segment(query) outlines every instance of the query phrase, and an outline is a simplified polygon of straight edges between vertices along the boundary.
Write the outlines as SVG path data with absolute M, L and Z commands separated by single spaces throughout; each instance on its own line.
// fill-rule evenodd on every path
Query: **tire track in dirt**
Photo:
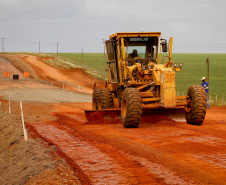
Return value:
M 186 130 L 182 131 L 178 128 L 174 127 L 179 123 L 172 122 L 174 123 L 168 127 L 174 130 L 168 132 L 166 137 L 162 139 L 162 131 L 167 124 L 167 120 L 163 121 L 162 125 L 157 125 L 159 131 L 155 131 L 154 136 L 148 137 L 147 132 L 150 136 L 150 129 L 153 129 L 147 125 L 149 124 L 144 124 L 141 132 L 137 129 L 127 129 L 125 134 L 125 129 L 118 125 L 98 125 L 85 125 L 77 120 L 83 120 L 85 115 L 77 115 L 74 113 L 62 113 L 54 115 L 58 117 L 58 122 L 50 123 L 58 128 L 72 134 L 75 137 L 82 141 L 85 141 L 94 146 L 102 153 L 107 154 L 114 163 L 123 164 L 124 171 L 121 170 L 121 174 L 129 179 L 136 184 L 148 184 L 148 182 L 156 183 L 161 182 L 168 184 L 193 184 L 194 182 L 188 179 L 200 169 L 202 168 L 202 165 L 190 174 L 185 174 L 183 179 L 181 176 L 181 171 L 183 175 L 185 169 L 186 170 L 191 170 L 193 165 L 186 164 L 191 162 L 193 163 L 198 161 L 196 160 L 186 160 L 181 162 L 176 160 L 177 156 L 173 157 L 171 152 L 164 148 L 164 146 L 170 143 L 165 139 L 170 136 L 174 139 L 182 134 L 186 133 Z M 177 165 L 181 166 L 186 165 L 184 170 L 176 170 L 175 169 Z M 155 140 L 151 142 L 146 140 L 150 138 Z M 175 162 L 172 164 L 170 163 L 170 159 Z M 87 176 L 92 179 L 92 174 Z M 163 143 L 159 146 L 158 146 L 161 141 Z M 157 170 L 150 170 L 152 169 L 159 169 Z M 204 175 L 199 173 L 200 176 Z M 86 170 L 84 170 L 85 174 Z
M 73 132 L 69 135 L 70 129 L 63 126 L 59 129 L 54 126 L 46 123 L 36 123 L 35 127 L 37 132 L 43 137 L 53 142 L 64 155 L 68 156 L 72 161 L 78 165 L 91 181 L 92 183 L 97 184 L 158 184 L 160 180 L 168 184 L 194 184 L 185 181 L 170 170 L 169 170 L 162 165 L 150 161 L 142 157 L 138 157 L 134 155 L 129 155 L 121 151 L 117 151 L 106 143 L 102 144 L 100 142 L 94 144 L 91 138 L 91 142 L 86 140 L 87 137 L 81 136 L 79 132 Z
M 74 131 L 74 133 L 79 133 L 82 137 L 82 139 L 92 143 L 94 145 L 113 158 L 121 164 L 120 156 L 133 163 L 124 153 L 128 154 L 131 156 L 137 156 L 145 159 L 151 163 L 156 163 L 167 167 L 157 175 L 165 173 L 163 172 L 168 170 L 173 172 L 171 179 L 175 179 L 168 184 L 174 184 L 178 176 L 183 178 L 177 181 L 179 184 L 181 180 L 185 184 L 193 183 L 193 181 L 202 182 L 205 184 L 211 183 L 224 184 L 225 174 L 225 167 L 223 162 L 226 156 L 221 154 L 226 152 L 224 148 L 225 140 L 219 139 L 215 139 L 203 133 L 200 134 L 199 128 L 209 131 L 208 125 L 203 128 L 203 126 L 197 127 L 183 123 L 178 123 L 166 118 L 158 120 L 159 119 L 154 117 L 151 122 L 145 124 L 143 123 L 139 129 L 124 129 L 121 125 L 109 124 L 97 125 L 99 124 L 91 125 L 78 123 L 75 117 L 76 113 L 62 113 L 58 114 L 54 114 L 59 118 L 58 122 Z M 209 154 L 219 157 L 218 162 L 214 162 L 209 160 L 200 160 L 200 158 L 204 158 L 204 156 Z M 165 182 L 160 176 L 155 177 L 152 179 L 160 179 Z M 188 130 L 195 127 L 196 131 Z M 156 175 L 152 173 L 153 174 L 148 176 L 150 181 L 150 176 Z M 140 171 L 141 167 L 135 171 Z M 144 172 L 141 176 L 145 177 Z M 140 161 L 136 161 L 137 163 L 141 163 Z M 217 173 L 217 181 L 215 178 Z M 145 168 L 149 168 L 146 165 Z M 166 179 L 170 179 L 168 176 Z M 180 128 L 182 126 L 185 128 Z
M 67 156 L 81 168 L 84 173 L 88 176 L 92 183 L 97 184 L 127 184 L 127 179 L 122 176 L 118 173 L 118 166 L 114 164 L 112 159 L 105 154 L 99 151 L 97 148 L 78 138 L 61 129 L 56 128 L 55 126 L 44 123 L 35 123 L 35 129 L 39 135 L 48 140 L 52 142 L 57 146 L 57 148 Z

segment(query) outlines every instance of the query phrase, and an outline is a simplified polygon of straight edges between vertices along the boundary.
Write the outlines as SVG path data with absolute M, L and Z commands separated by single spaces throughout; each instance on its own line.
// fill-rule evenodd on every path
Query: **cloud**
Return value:
M 226 26 L 224 22 L 226 15 L 225 6 L 226 8 L 226 2 L 223 0 L 214 1 L 210 0 L 179 0 L 141 0 L 137 1 L 125 0 L 116 0 L 112 1 L 102 0 L 45 0 L 34 1 L 30 0 L 0 0 L 1 5 L 0 10 L 0 23 L 1 21 L 0 34 L 1 37 L 12 38 L 20 40 L 26 40 L 48 42 L 71 42 L 81 40 L 87 40 L 100 39 L 99 43 L 95 42 L 96 47 L 89 43 L 84 42 L 82 47 L 85 47 L 90 51 L 94 50 L 102 52 L 102 38 L 107 39 L 109 35 L 118 32 L 149 31 L 158 31 L 162 32 L 162 36 L 168 40 L 170 36 L 174 36 L 175 51 L 183 52 L 182 49 L 176 46 L 184 44 L 190 45 L 194 44 L 201 45 L 205 45 L 218 43 L 225 44 L 226 40 L 225 34 Z M 195 50 L 191 47 L 184 49 L 190 52 L 203 51 L 201 47 Z M 69 45 L 64 47 L 65 52 L 71 49 Z M 223 53 L 225 48 L 221 47 L 219 51 Z M 219 52 L 218 48 L 214 51 Z M 81 47 L 79 44 L 77 47 Z

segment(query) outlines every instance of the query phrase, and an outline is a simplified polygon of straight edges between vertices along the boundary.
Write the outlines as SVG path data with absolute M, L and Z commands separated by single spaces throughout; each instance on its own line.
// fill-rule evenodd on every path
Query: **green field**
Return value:
M 180 95 L 186 94 L 189 86 L 193 85 L 197 85 L 201 84 L 201 80 L 202 76 L 207 77 L 207 70 L 206 59 L 209 58 L 210 64 L 210 83 L 209 87 L 212 100 L 215 99 L 217 94 L 218 99 L 222 99 L 222 96 L 226 96 L 226 54 L 173 54 L 172 58 L 174 62 L 178 64 L 183 62 L 183 66 L 181 72 L 176 73 L 176 88 Z M 102 53 L 83 53 L 83 64 L 103 71 L 107 68 L 106 60 L 107 62 L 106 56 Z M 82 63 L 82 53 L 60 53 L 59 56 L 72 60 L 80 64 Z

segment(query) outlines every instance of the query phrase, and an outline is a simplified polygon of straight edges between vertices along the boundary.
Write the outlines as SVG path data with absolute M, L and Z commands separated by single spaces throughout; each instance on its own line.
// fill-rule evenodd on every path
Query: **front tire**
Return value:
M 134 88 L 126 88 L 122 94 L 121 107 L 121 115 L 123 126 L 126 128 L 137 128 L 139 125 L 142 113 L 142 103 L 140 93 L 138 89 Z
M 205 118 L 207 106 L 207 102 L 205 89 L 202 86 L 198 85 L 193 85 L 195 86 L 190 86 L 190 87 L 187 94 L 189 97 L 188 102 L 185 113 L 187 122 L 188 124 L 197 125 L 202 125 L 203 122 Z
M 99 108 L 98 110 L 110 109 L 113 108 L 113 99 L 112 94 L 110 90 L 111 89 L 105 88 L 103 89 L 101 89 L 99 93 L 98 108 Z
M 95 89 L 93 90 L 92 101 L 92 109 L 94 110 L 98 110 L 98 101 L 100 89 Z

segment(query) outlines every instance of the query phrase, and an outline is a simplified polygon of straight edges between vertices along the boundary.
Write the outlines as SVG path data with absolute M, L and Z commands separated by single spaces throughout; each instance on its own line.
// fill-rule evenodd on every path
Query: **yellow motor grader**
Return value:
M 207 103 L 205 91 L 203 87 L 199 85 L 190 86 L 186 96 L 176 96 L 176 91 L 175 72 L 179 72 L 181 70 L 182 64 L 173 64 L 172 57 L 172 48 L 173 38 L 171 37 L 168 44 L 166 40 L 161 38 L 161 32 L 132 32 L 124 33 L 121 32 L 110 35 L 109 40 L 105 41 L 105 44 L 107 53 L 108 79 L 105 88 L 99 89 L 94 86 L 92 106 L 93 106 L 93 110 L 87 110 L 85 111 L 88 121 L 97 119 L 98 120 L 103 117 L 111 118 L 115 118 L 118 112 L 120 112 L 123 125 L 126 128 L 134 128 L 138 127 L 142 116 L 147 115 L 164 115 L 173 118 L 181 117 L 186 117 L 187 123 L 195 125 L 201 125 L 205 118 Z M 161 51 L 169 53 L 161 59 Z

